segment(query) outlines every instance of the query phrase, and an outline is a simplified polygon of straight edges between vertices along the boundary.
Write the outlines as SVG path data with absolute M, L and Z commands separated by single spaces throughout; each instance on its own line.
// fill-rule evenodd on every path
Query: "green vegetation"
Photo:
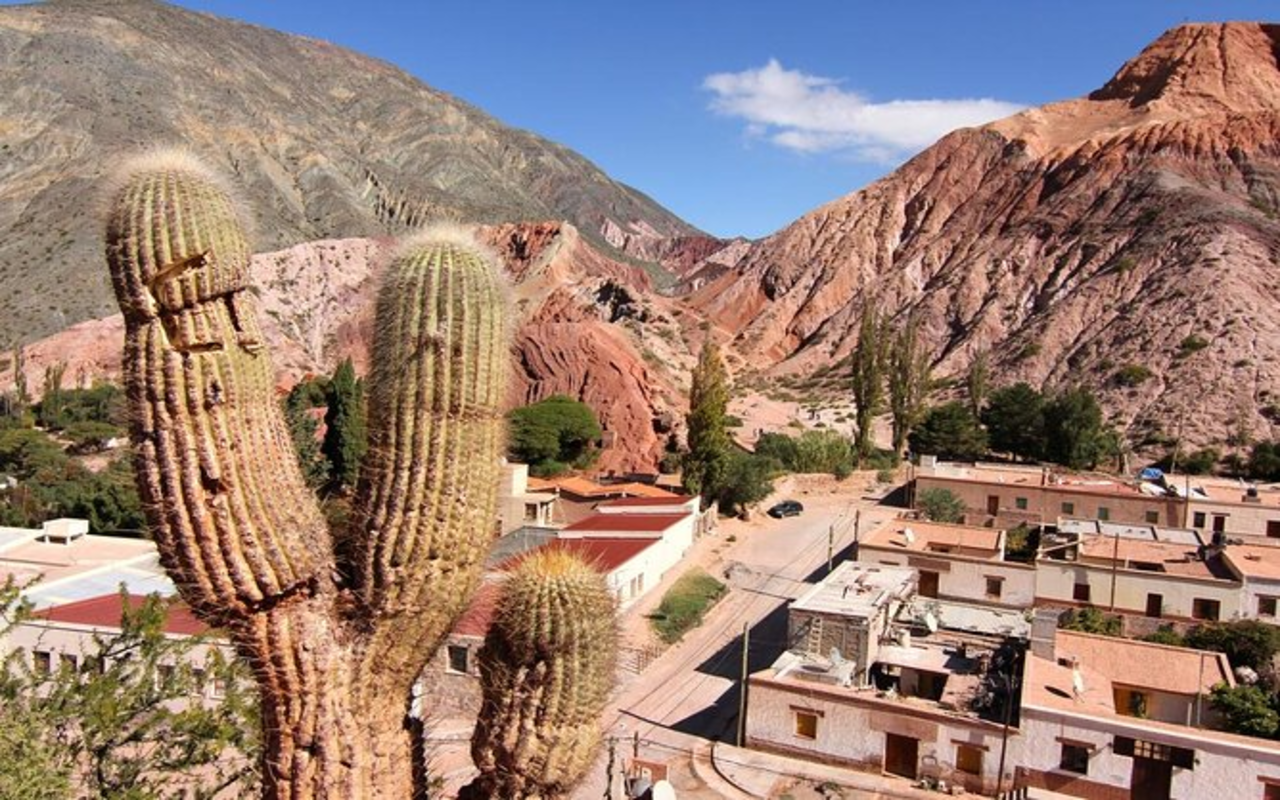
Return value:
M 900 456 L 904 451 L 909 434 L 919 425 L 925 414 L 927 397 L 931 387 L 931 358 L 919 341 L 917 319 L 913 317 L 892 341 L 888 357 L 888 380 L 889 406 L 892 417 L 892 450 Z
M 714 498 L 718 503 L 721 514 L 742 515 L 748 506 L 759 502 L 767 497 L 773 490 L 773 480 L 782 470 L 781 465 L 773 459 L 744 453 L 735 450 L 730 453 L 726 467 L 724 484 Z
M 510 455 L 516 461 L 529 464 L 531 473 L 540 477 L 551 477 L 566 472 L 569 468 L 584 469 L 590 466 L 598 455 L 597 445 L 602 433 L 597 417 L 589 406 L 565 395 L 553 395 L 541 401 L 508 412 L 510 439 L 508 446 Z
M 323 453 L 321 445 L 317 438 L 318 422 L 309 412 L 313 409 L 326 406 L 328 381 L 305 380 L 295 385 L 283 402 L 284 415 L 300 468 L 307 485 L 314 490 L 324 486 L 330 475 L 331 465 Z
M 1175 452 L 1171 451 L 1156 462 L 1155 466 L 1167 471 L 1174 470 L 1193 475 L 1205 475 L 1210 474 L 1221 459 L 1221 452 L 1216 448 L 1209 447 L 1178 455 L 1175 464 Z
M 916 499 L 916 506 L 922 516 L 928 520 L 944 523 L 959 523 L 963 520 L 965 508 L 962 500 L 950 490 L 941 488 L 930 488 L 920 492 Z
M 888 351 L 887 326 L 871 303 L 864 308 L 861 320 L 858 341 L 851 358 L 852 391 L 855 404 L 856 424 L 855 449 L 860 461 L 868 457 L 873 450 L 872 427 L 874 419 L 884 410 L 884 380 Z
M 1253 685 L 1238 685 L 1230 688 L 1225 684 L 1217 684 L 1210 694 L 1210 706 L 1223 715 L 1225 730 L 1238 734 L 1270 739 L 1280 738 L 1280 714 L 1277 710 L 1280 700 L 1275 694 Z
M 1058 626 L 1062 629 L 1109 636 L 1121 636 L 1122 622 L 1120 616 L 1108 615 L 1096 608 L 1087 607 L 1079 609 L 1069 609 L 1060 616 Z
M 1280 481 L 1280 441 L 1262 441 L 1254 445 L 1251 451 L 1247 466 L 1249 476 L 1257 480 L 1270 481 Z
M 1186 337 L 1180 342 L 1177 357 L 1184 358 L 1208 347 L 1210 343 L 1208 340 L 1196 334 L 1191 334 Z
M 1034 563 L 1040 542 L 1040 532 L 1038 528 L 1032 528 L 1024 522 L 1006 531 L 1005 554 L 1006 560 L 1027 563 Z
M 1114 375 L 1114 379 L 1117 384 L 1123 387 L 1137 387 L 1154 376 L 1151 370 L 1144 366 L 1139 364 L 1127 364 L 1119 369 Z
M 1044 397 L 1025 381 L 993 391 L 980 416 L 987 429 L 990 447 L 993 451 L 1010 454 L 1021 459 L 1038 459 L 1044 451 Z
M 694 494 L 702 494 L 704 504 L 713 502 L 728 485 L 726 475 L 729 468 L 733 444 L 728 434 L 726 421 L 729 396 L 728 378 L 718 345 L 709 338 L 701 351 L 698 363 L 693 372 L 690 396 L 690 409 L 686 418 L 688 450 L 683 466 L 682 482 L 686 490 Z
M 201 637 L 170 639 L 163 633 L 167 602 L 153 596 L 136 609 L 124 604 L 120 635 L 99 638 L 77 666 L 65 661 L 48 674 L 35 671 L 14 652 L 0 667 L 0 796 L 15 798 L 125 798 L 137 800 L 183 797 L 211 797 L 219 791 L 237 796 L 255 793 L 258 742 L 257 709 L 244 669 L 214 648 L 203 662 L 194 661 Z M 29 612 L 17 604 L 17 586 L 0 586 L 0 638 Z M 225 690 L 218 701 L 196 702 L 191 698 L 212 682 Z
M 325 436 L 320 449 L 330 468 L 326 486 L 330 493 L 344 494 L 354 490 L 361 461 L 368 448 L 363 380 L 357 379 L 351 359 L 347 358 L 338 365 L 328 385 Z
M 661 639 L 668 644 L 678 641 L 685 633 L 699 625 L 708 610 L 726 591 L 725 585 L 703 571 L 695 568 L 684 573 L 664 595 L 658 607 L 650 619 L 655 630 Z
M 965 384 L 971 412 L 974 417 L 981 417 L 990 387 L 989 351 L 985 349 L 979 349 L 975 354 L 966 374 Z
M 776 433 L 764 433 L 757 442 L 755 452 L 757 456 L 775 460 L 782 469 L 797 473 L 828 473 L 842 479 L 851 473 L 855 460 L 854 450 L 849 440 L 837 432 L 830 430 L 812 430 L 803 432 L 798 438 Z
M 1045 458 L 1073 469 L 1093 469 L 1105 453 L 1105 430 L 1101 409 L 1095 397 L 1088 389 L 1073 387 L 1049 399 L 1044 408 Z
M 923 420 L 909 436 L 912 453 L 936 455 L 941 458 L 962 460 L 978 458 L 988 450 L 986 433 L 972 414 L 967 405 L 958 401 L 952 401 L 929 409 Z

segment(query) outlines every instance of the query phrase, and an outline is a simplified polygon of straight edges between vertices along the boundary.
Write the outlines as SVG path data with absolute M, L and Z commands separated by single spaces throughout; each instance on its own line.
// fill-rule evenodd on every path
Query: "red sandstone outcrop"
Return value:
M 1275 435 L 1274 415 L 1280 396 L 1280 189 L 1280 26 L 1235 23 L 1179 26 L 1159 39 L 1090 97 L 1034 109 L 986 126 L 952 133 L 883 180 L 815 211 L 752 247 L 737 266 L 692 294 L 690 303 L 736 333 L 735 349 L 775 364 L 776 371 L 805 371 L 841 358 L 853 348 L 862 311 L 872 306 L 900 321 L 919 315 L 940 375 L 960 375 L 979 348 L 992 350 L 998 379 L 1048 385 L 1083 383 L 1098 389 L 1117 422 L 1139 442 L 1159 430 L 1198 443 L 1222 442 L 1242 408 L 1255 436 Z M 1152 376 L 1134 386 L 1124 386 L 1115 373 L 1129 364 L 1145 367 Z

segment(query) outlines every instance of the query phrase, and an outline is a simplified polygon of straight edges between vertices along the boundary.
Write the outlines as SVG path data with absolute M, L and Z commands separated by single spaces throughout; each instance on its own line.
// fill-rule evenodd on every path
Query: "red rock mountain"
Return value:
M 733 267 L 689 295 L 689 303 L 735 333 L 734 347 L 785 372 L 805 372 L 843 357 L 854 347 L 860 314 L 872 307 L 902 322 L 915 313 L 921 320 L 940 375 L 961 375 L 977 350 L 991 349 L 998 379 L 1048 385 L 1083 383 L 1101 390 L 1112 416 L 1138 443 L 1181 433 L 1191 442 L 1222 442 L 1241 411 L 1256 436 L 1275 435 L 1280 392 L 1280 25 L 1230 23 L 1181 26 L 1166 33 L 1089 97 L 1036 108 L 990 125 L 953 132 L 882 180 L 818 209 L 749 248 Z M 1116 373 L 1131 365 L 1151 372 L 1146 380 L 1122 380 Z

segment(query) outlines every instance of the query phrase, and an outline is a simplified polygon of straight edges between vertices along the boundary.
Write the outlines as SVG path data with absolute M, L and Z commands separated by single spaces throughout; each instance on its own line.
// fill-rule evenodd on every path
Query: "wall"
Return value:
M 1061 487 L 1038 485 L 1039 475 L 1031 476 L 1036 483 L 1021 484 L 991 483 L 929 475 L 918 475 L 915 496 L 929 488 L 947 489 L 961 499 L 966 509 L 965 523 L 1010 528 L 1024 522 L 1029 525 L 1052 524 L 1060 517 L 1096 519 L 1099 507 L 1108 508 L 1109 521 L 1130 524 L 1154 524 L 1167 527 L 1181 527 L 1185 503 L 1175 498 L 1150 497 L 1133 493 L 1116 494 L 1107 492 L 1094 493 Z M 993 495 L 999 497 L 999 513 L 993 517 L 987 514 L 988 497 Z M 1027 509 L 1017 509 L 1017 498 L 1026 498 Z M 1154 512 L 1158 518 L 1154 523 L 1147 519 L 1147 512 Z M 1062 507 L 1067 502 L 1073 506 L 1069 512 Z
M 423 693 L 423 706 L 428 712 L 427 720 L 457 718 L 474 719 L 481 709 L 481 693 L 478 675 L 477 658 L 479 650 L 483 643 L 483 638 L 478 636 L 451 634 L 441 646 L 423 671 L 418 683 Z M 449 645 L 468 647 L 468 670 L 465 674 L 449 670 L 448 649 Z
M 898 548 L 885 549 L 864 545 L 859 548 L 859 561 L 887 565 L 907 566 L 939 572 L 939 599 L 953 599 L 1014 608 L 1028 608 L 1035 602 L 1036 587 L 1035 568 L 1030 565 L 994 560 L 971 559 L 953 554 L 917 553 Z M 998 600 L 987 597 L 985 580 L 987 576 L 1004 578 L 1001 596 Z
M 1197 598 L 1219 600 L 1221 620 L 1228 620 L 1243 616 L 1241 585 L 1230 581 L 1191 578 L 1163 573 L 1118 569 L 1115 573 L 1115 610 L 1144 615 L 1148 593 L 1163 595 L 1163 617 L 1191 618 L 1193 600 Z M 1090 587 L 1089 605 L 1105 609 L 1111 606 L 1112 569 L 1072 562 L 1041 559 L 1036 566 L 1036 593 L 1038 600 L 1078 605 L 1073 599 L 1074 586 L 1077 582 L 1088 583 Z
M 1280 580 L 1275 580 L 1252 578 L 1246 578 L 1244 582 L 1243 593 L 1241 601 L 1243 615 L 1252 618 L 1257 618 L 1275 624 L 1280 624 L 1280 618 L 1275 616 L 1263 617 L 1258 614 L 1258 605 L 1260 597 L 1280 598 Z M 1280 611 L 1280 603 L 1278 603 L 1278 611 Z
M 1268 521 L 1280 521 L 1280 507 L 1259 503 L 1234 503 L 1206 500 L 1192 500 L 1187 526 L 1192 527 L 1197 512 L 1205 513 L 1205 525 L 1195 529 L 1205 532 L 1213 531 L 1213 514 L 1226 515 L 1225 530 L 1228 535 L 1239 535 L 1266 538 Z
M 984 748 L 981 783 L 969 779 L 969 789 L 991 792 L 995 786 L 1000 744 L 1000 726 L 976 720 L 968 720 L 920 707 L 917 703 L 896 702 L 877 699 L 872 691 L 854 692 L 826 688 L 817 683 L 769 680 L 755 675 L 750 683 L 746 729 L 748 746 L 831 762 L 878 773 L 882 769 L 887 732 L 919 740 L 919 775 L 940 778 L 950 783 L 963 781 L 966 777 L 955 771 L 956 741 Z M 820 714 L 816 739 L 809 740 L 795 735 L 795 709 L 801 709 Z
M 1263 796 L 1259 776 L 1273 777 L 1280 782 L 1280 744 L 1258 740 L 1255 745 L 1240 737 L 1216 737 L 1213 733 L 1191 729 L 1172 731 L 1136 721 L 1090 717 L 1024 706 L 1019 734 L 1010 738 L 1009 761 L 1035 773 L 1035 785 L 1078 797 L 1101 798 L 1116 796 L 1091 783 L 1126 789 L 1130 783 L 1133 759 L 1113 752 L 1113 738 L 1118 735 L 1195 750 L 1196 764 L 1194 770 L 1174 768 L 1172 796 L 1176 798 L 1212 798 L 1216 800 L 1258 800 Z M 1062 739 L 1092 744 L 1095 748 L 1089 761 L 1088 776 L 1058 770 Z

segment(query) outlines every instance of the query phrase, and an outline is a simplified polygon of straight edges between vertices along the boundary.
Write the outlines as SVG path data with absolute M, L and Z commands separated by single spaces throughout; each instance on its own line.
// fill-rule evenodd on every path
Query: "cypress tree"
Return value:
M 924 416 L 926 398 L 931 384 L 931 367 L 928 353 L 923 350 L 918 339 L 918 321 L 913 317 L 902 331 L 895 337 L 890 355 L 889 395 L 892 418 L 892 444 L 895 454 L 902 455 L 910 433 Z
M 717 345 L 711 341 L 706 341 L 692 376 L 689 413 L 686 419 L 688 431 L 688 452 L 684 459 L 683 484 L 688 491 L 701 494 L 706 505 L 715 499 L 723 488 L 728 469 L 732 446 L 726 422 L 728 399 L 727 373 Z
M 367 441 L 363 382 L 357 378 L 351 359 L 347 357 L 336 369 L 329 385 L 325 421 L 327 428 L 321 450 L 330 465 L 327 487 L 330 492 L 342 493 L 355 487 L 360 462 L 367 449 Z
M 884 340 L 885 324 L 869 303 L 862 316 L 858 341 L 852 356 L 852 387 L 855 404 L 856 436 L 855 443 L 860 461 L 869 457 L 874 450 L 872 427 L 875 417 L 883 411 L 884 401 L 884 376 L 887 349 Z

